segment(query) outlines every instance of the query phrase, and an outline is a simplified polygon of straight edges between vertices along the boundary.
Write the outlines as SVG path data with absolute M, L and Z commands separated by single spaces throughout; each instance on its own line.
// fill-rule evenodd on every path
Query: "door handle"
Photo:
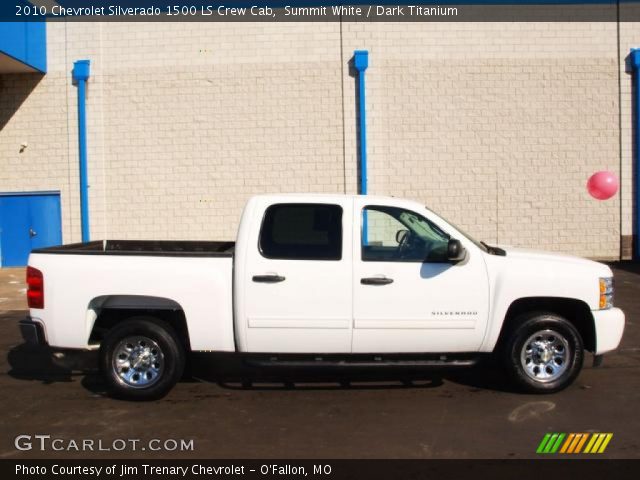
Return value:
M 30 227 L 29 232 L 30 237 L 35 237 L 37 234 L 37 232 L 35 231 L 31 228 Z
M 364 285 L 385 285 L 393 283 L 394 280 L 390 278 L 384 277 L 367 277 L 365 278 L 361 278 L 360 283 Z
M 280 276 L 276 274 L 268 274 L 266 275 L 254 275 L 252 278 L 253 281 L 259 283 L 277 283 L 281 282 L 285 280 L 285 276 Z

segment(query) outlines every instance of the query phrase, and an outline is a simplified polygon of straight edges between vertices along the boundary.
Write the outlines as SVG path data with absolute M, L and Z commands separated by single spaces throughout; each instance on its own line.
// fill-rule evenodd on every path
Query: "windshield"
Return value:
M 489 251 L 485 244 L 477 240 L 468 234 L 462 229 L 450 221 L 445 219 L 445 221 L 455 228 L 459 232 L 467 239 L 483 251 L 488 253 Z M 426 210 L 434 214 L 439 216 L 444 219 L 443 217 L 428 207 L 424 206 Z

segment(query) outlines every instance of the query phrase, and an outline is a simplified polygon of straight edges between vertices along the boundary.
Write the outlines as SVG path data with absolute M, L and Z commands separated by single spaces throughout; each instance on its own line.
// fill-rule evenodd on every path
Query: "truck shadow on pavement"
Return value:
M 266 374 L 246 376 L 242 378 L 231 378 L 215 382 L 223 388 L 234 390 L 256 390 L 260 391 L 275 390 L 380 390 L 403 389 L 429 389 L 442 387 L 446 381 L 462 384 L 479 391 L 486 389 L 505 391 L 510 391 L 503 382 L 487 381 L 487 377 L 482 377 L 480 382 L 478 375 L 469 376 L 459 373 L 439 372 L 409 372 L 400 368 L 386 372 L 378 371 L 351 371 L 347 373 L 331 374 L 324 372 L 270 372 Z M 209 380 L 200 377 L 204 382 Z
M 280 367 L 257 368 L 244 365 L 242 360 L 228 356 L 202 366 L 196 371 L 187 372 L 181 383 L 211 382 L 227 390 L 251 390 L 255 391 L 286 390 L 300 391 L 309 390 L 374 390 L 397 389 L 423 389 L 440 388 L 447 382 L 463 385 L 473 392 L 484 390 L 513 392 L 500 369 L 491 365 L 455 370 L 441 370 L 437 371 L 403 367 L 352 368 L 345 370 L 330 368 L 295 369 Z M 51 348 L 21 344 L 8 351 L 7 360 L 10 367 L 8 375 L 17 380 L 38 381 L 46 385 L 55 383 L 79 381 L 83 388 L 95 395 L 106 396 L 106 386 L 97 368 L 97 352 L 86 354 L 78 357 L 59 357 Z
M 446 381 L 456 383 L 479 390 L 512 391 L 501 370 L 488 362 L 482 366 L 460 369 L 437 370 L 414 367 L 386 367 L 380 366 L 365 368 L 318 367 L 296 368 L 276 366 L 262 367 L 246 366 L 241 358 L 221 354 L 219 357 L 193 371 L 193 376 L 202 381 L 217 383 L 221 388 L 239 390 L 356 390 L 414 388 L 418 389 L 442 387 Z
M 72 370 L 56 364 L 54 361 L 53 351 L 46 347 L 32 346 L 25 344 L 21 344 L 11 349 L 8 354 L 7 360 L 11 368 L 8 373 L 10 377 L 21 380 L 39 381 L 45 384 L 49 384 L 59 382 L 72 382 Z

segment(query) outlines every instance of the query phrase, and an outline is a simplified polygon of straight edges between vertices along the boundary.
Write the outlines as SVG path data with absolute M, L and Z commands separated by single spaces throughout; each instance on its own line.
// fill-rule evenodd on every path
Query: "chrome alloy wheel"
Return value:
M 125 385 L 135 388 L 147 388 L 154 384 L 160 379 L 164 369 L 164 354 L 156 342 L 148 337 L 142 336 L 133 336 L 125 338 L 119 342 L 114 350 L 112 365 L 113 372 L 118 381 Z
M 535 381 L 545 383 L 553 381 L 560 377 L 568 368 L 571 355 L 569 344 L 566 338 L 561 334 L 556 331 L 549 329 L 537 331 L 524 342 L 520 356 L 522 366 L 527 375 Z

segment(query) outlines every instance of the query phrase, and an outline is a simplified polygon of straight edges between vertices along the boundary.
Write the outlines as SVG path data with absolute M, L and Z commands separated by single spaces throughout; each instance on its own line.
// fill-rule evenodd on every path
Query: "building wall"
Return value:
M 620 25 L 620 52 L 621 60 L 619 66 L 620 92 L 620 133 L 621 155 L 621 176 L 620 180 L 621 186 L 620 192 L 621 212 L 622 254 L 627 258 L 631 257 L 633 243 L 634 191 L 633 184 L 634 166 L 633 114 L 633 78 L 628 59 L 631 48 L 640 48 L 640 23 L 624 22 Z
M 606 168 L 620 174 L 617 35 L 616 24 L 561 23 L 477 24 L 370 23 L 345 25 L 344 52 L 351 53 L 355 47 L 370 49 L 370 66 L 367 72 L 368 86 L 371 192 L 417 198 L 484 241 L 575 253 L 586 256 L 611 258 L 619 256 L 620 208 L 619 197 L 601 203 L 588 196 L 584 183 L 593 172 Z M 347 129 L 353 124 L 352 99 L 345 101 Z M 355 146 L 349 146 L 347 165 L 356 164 Z M 345 79 L 345 97 L 353 97 L 352 80 Z M 352 130 L 346 138 L 356 139 Z
M 214 23 L 53 23 L 48 24 L 49 74 L 0 76 L 0 191 L 61 190 L 65 242 L 80 241 L 77 162 L 76 87 L 71 84 L 71 70 L 74 60 L 89 58 L 93 63 L 88 92 L 91 233 L 93 238 L 233 239 L 243 204 L 254 192 L 357 192 L 356 78 L 348 63 L 355 49 L 370 50 L 367 84 L 369 192 L 418 199 L 484 241 L 553 250 L 600 258 L 619 258 L 622 236 L 632 233 L 631 79 L 624 69 L 624 58 L 635 41 L 640 41 L 637 25 L 606 23 Z M 584 183 L 593 172 L 607 167 L 621 176 L 621 195 L 600 203 L 587 195 Z M 20 143 L 28 141 L 28 148 L 19 154 Z

